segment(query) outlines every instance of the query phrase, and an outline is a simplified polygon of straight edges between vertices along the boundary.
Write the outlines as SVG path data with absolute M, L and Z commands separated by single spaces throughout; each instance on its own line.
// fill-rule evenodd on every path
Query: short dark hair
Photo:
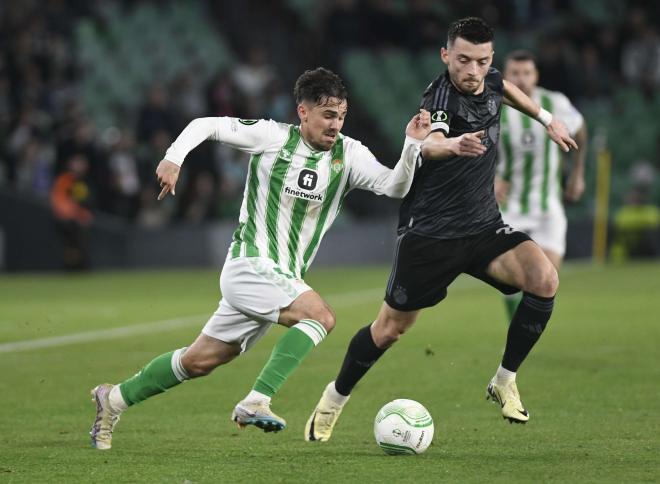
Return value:
M 504 60 L 505 66 L 508 61 L 531 61 L 536 65 L 536 57 L 531 51 L 523 49 L 518 49 L 520 50 L 515 50 L 507 54 Z
M 321 67 L 311 70 L 307 70 L 299 76 L 295 84 L 293 94 L 297 104 L 299 104 L 304 101 L 312 102 L 317 105 L 326 103 L 328 99 L 334 97 L 342 100 L 346 100 L 348 96 L 347 90 L 341 78 L 336 74 L 328 69 Z
M 494 41 L 494 31 L 484 20 L 478 17 L 467 17 L 458 20 L 452 23 L 449 28 L 448 35 L 448 45 L 454 42 L 459 37 L 464 39 L 474 44 L 481 44 Z

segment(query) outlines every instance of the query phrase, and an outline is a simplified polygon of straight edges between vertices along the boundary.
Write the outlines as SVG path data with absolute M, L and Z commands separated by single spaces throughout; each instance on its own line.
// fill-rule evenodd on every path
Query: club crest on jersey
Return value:
M 302 189 L 311 191 L 315 189 L 317 184 L 318 178 L 318 174 L 314 170 L 308 169 L 302 169 L 299 174 L 297 182 L 298 186 Z
M 487 107 L 488 111 L 491 115 L 495 115 L 497 112 L 497 108 L 496 104 L 495 99 L 491 97 L 487 101 Z
M 524 130 L 521 137 L 521 142 L 524 146 L 529 147 L 534 144 L 535 140 L 535 136 L 531 130 Z
M 331 168 L 335 173 L 339 173 L 343 168 L 343 164 L 341 159 L 334 159 L 331 164 Z
M 287 161 L 291 161 L 292 155 L 291 151 L 285 148 L 282 148 L 279 154 L 279 157 L 284 160 Z

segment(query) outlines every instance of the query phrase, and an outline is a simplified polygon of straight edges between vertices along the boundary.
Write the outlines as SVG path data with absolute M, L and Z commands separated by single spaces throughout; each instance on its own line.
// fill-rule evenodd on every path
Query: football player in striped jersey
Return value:
M 325 234 L 340 211 L 344 197 L 351 189 L 362 189 L 395 198 L 403 198 L 410 188 L 423 141 L 430 131 L 430 114 L 422 109 L 409 121 L 400 159 L 393 170 L 380 164 L 366 146 L 340 132 L 347 112 L 347 92 L 342 80 L 330 70 L 319 68 L 301 74 L 293 90 L 301 125 L 291 125 L 268 120 L 252 120 L 223 117 L 196 119 L 188 125 L 170 147 L 155 172 L 162 188 L 159 199 L 174 193 L 180 169 L 187 154 L 204 140 L 213 139 L 251 155 L 239 220 L 220 278 L 222 297 L 219 306 L 190 347 L 177 349 L 156 357 L 134 376 L 117 385 L 101 384 L 91 391 L 97 407 L 96 419 L 91 430 L 92 445 L 98 449 L 110 449 L 113 429 L 121 413 L 129 407 L 192 378 L 203 376 L 246 351 L 276 323 L 288 328 L 276 344 L 269 359 L 248 395 L 235 408 L 231 418 L 240 426 L 254 425 L 268 432 L 285 429 L 286 421 L 269 410 L 271 398 L 312 349 L 322 341 L 335 325 L 334 311 L 303 279 Z

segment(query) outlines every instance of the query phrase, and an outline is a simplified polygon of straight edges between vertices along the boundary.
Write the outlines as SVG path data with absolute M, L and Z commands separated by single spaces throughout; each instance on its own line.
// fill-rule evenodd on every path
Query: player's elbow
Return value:
M 391 189 L 384 192 L 384 194 L 390 198 L 399 199 L 401 199 L 405 197 L 408 191 L 408 187 L 395 187 Z

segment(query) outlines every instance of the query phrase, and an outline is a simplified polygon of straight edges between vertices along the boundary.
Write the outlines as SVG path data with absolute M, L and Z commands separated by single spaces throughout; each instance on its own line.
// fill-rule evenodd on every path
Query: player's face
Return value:
M 510 60 L 506 63 L 504 75 L 505 79 L 511 82 L 529 96 L 530 96 L 538 81 L 538 73 L 534 61 L 530 60 Z
M 347 111 L 347 100 L 332 97 L 316 105 L 312 103 L 305 101 L 298 105 L 298 112 L 301 122 L 301 133 L 306 142 L 313 148 L 317 150 L 326 151 L 332 148 L 343 126 Z
M 450 78 L 453 84 L 462 92 L 468 94 L 479 94 L 483 89 L 484 79 L 492 63 L 494 50 L 492 42 L 480 44 L 474 44 L 458 36 L 447 48 L 441 48 L 441 56 L 444 63 L 447 64 Z

